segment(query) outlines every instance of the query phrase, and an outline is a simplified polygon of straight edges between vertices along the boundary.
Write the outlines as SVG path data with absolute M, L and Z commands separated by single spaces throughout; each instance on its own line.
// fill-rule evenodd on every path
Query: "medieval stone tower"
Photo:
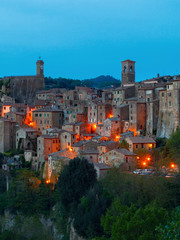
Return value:
M 122 86 L 133 86 L 135 83 L 135 61 L 127 60 L 123 61 L 122 62 Z
M 44 76 L 44 62 L 42 60 L 38 60 L 36 63 L 37 69 L 37 76 Z

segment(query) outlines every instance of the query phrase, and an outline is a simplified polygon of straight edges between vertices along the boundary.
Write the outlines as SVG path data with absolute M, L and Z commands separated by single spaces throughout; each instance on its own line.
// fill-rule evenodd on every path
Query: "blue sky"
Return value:
M 156 76 L 158 72 L 161 75 L 169 75 L 180 74 L 180 0 L 71 0 L 1 0 L 0 9 L 0 76 L 19 75 L 33 75 L 36 71 L 35 63 L 40 55 L 45 63 L 45 75 L 55 77 L 59 76 L 77 79 L 84 79 L 98 76 L 103 74 L 113 76 L 119 79 L 121 78 L 121 61 L 127 59 L 136 60 L 136 81 L 138 81 Z

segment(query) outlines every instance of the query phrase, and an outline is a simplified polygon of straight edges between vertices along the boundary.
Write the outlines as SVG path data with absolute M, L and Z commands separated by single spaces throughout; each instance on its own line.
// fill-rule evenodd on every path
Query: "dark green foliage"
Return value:
M 109 76 L 103 76 L 103 75 L 96 78 L 89 79 L 83 80 L 76 80 L 64 78 L 56 78 L 54 79 L 50 77 L 46 77 L 45 80 L 45 84 L 47 89 L 50 88 L 62 88 L 73 89 L 77 86 L 96 87 L 98 88 L 109 87 L 112 85 L 117 86 L 117 87 L 120 86 L 120 81 L 108 75 Z
M 57 183 L 57 185 L 59 192 L 60 202 L 64 211 L 67 213 L 70 213 L 75 211 L 81 199 L 95 183 L 96 181 L 96 172 L 92 164 L 87 161 L 88 160 L 76 158 L 72 160 L 71 160 L 68 165 L 65 166 L 62 173 L 61 173 Z
M 167 139 L 165 138 L 157 138 L 156 141 L 156 148 L 164 147 L 166 145 Z
M 1 170 L 4 158 L 4 154 L 2 153 L 0 153 L 0 168 Z
M 91 189 L 87 195 L 81 199 L 81 202 L 76 212 L 76 214 L 74 218 L 74 222 L 73 224 L 75 229 L 79 236 L 81 236 L 87 238 L 91 238 L 97 236 L 101 236 L 103 232 L 103 230 L 100 224 L 101 216 L 105 213 L 111 202 L 111 199 L 109 195 L 104 190 L 101 184 L 97 184 L 93 189 Z
M 180 207 L 177 207 L 172 213 L 170 219 L 166 225 L 162 225 L 162 224 L 158 227 L 157 227 L 156 231 L 158 232 L 158 236 L 157 239 L 160 240 L 179 240 L 180 238 Z
M 160 207 L 154 203 L 148 205 L 143 208 L 136 208 L 133 204 L 129 207 L 121 205 L 119 199 L 115 199 L 110 209 L 108 209 L 106 215 L 102 217 L 102 225 L 104 229 L 107 239 L 114 240 L 152 240 L 156 240 L 156 234 L 155 227 L 161 223 L 166 223 L 168 215 L 166 210 Z
M 1 240 L 27 240 L 27 238 L 23 237 L 23 236 L 11 231 L 7 230 L 5 230 L 2 234 L 1 232 L 0 239 Z
M 124 148 L 128 150 L 129 150 L 129 145 L 126 140 L 123 139 L 120 143 L 119 146 L 119 148 Z
M 133 202 L 136 207 L 143 207 L 155 200 L 160 206 L 169 208 L 173 208 L 180 205 L 180 182 L 178 178 L 174 179 L 167 179 L 163 177 L 159 177 L 153 176 L 154 177 L 145 176 L 141 176 L 126 174 L 121 173 L 116 170 L 112 170 L 106 177 L 103 182 L 105 189 L 110 192 L 113 197 L 118 197 L 122 205 L 130 206 Z
M 180 130 L 175 131 L 177 132 L 172 133 L 172 134 L 168 140 L 167 141 L 165 148 L 165 152 L 169 160 L 170 163 L 173 159 L 173 162 L 176 162 L 180 168 Z
M 36 177 L 35 173 L 27 169 L 20 169 L 22 170 L 15 171 L 15 174 L 11 181 L 8 193 L 6 198 L 7 202 L 6 207 L 8 209 L 13 213 L 15 213 L 19 212 L 25 215 L 29 215 L 37 213 L 37 214 L 41 214 L 48 215 L 50 212 L 55 203 L 55 196 L 51 184 L 40 183 L 40 180 Z
M 0 169 L 0 194 L 5 192 L 6 190 L 6 178 L 7 172 L 3 171 L 5 170 Z

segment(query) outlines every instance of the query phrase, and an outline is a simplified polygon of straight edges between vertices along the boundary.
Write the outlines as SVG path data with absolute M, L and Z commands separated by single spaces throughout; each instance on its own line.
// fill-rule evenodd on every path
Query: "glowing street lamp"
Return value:
M 146 166 L 146 162 L 143 162 L 143 166 Z
M 174 168 L 175 166 L 175 164 L 171 164 L 171 168 Z

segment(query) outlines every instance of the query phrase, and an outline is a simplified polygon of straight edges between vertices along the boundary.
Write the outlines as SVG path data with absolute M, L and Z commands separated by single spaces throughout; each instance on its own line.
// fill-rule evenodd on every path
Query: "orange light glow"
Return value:
M 50 182 L 50 180 L 46 180 L 46 184 L 49 184 Z
M 137 132 L 136 129 L 132 128 L 129 128 L 129 132 L 130 131 L 134 132 L 134 136 L 137 136 Z
M 120 137 L 121 136 L 116 136 L 116 139 L 119 139 Z
M 152 159 L 149 157 L 146 159 L 149 161 Z
M 71 151 L 73 151 L 72 147 L 69 147 L 69 151 L 73 152 Z
M 97 125 L 96 127 L 96 124 L 93 124 L 94 129 L 96 129 Z
M 150 149 L 151 148 L 154 146 L 151 144 L 148 145 Z
M 143 162 L 144 167 L 146 164 L 146 162 Z
M 173 164 L 171 164 L 171 168 L 174 168 L 176 166 Z
M 141 159 L 139 158 L 141 157 L 137 156 L 137 160 Z
M 113 118 L 113 115 L 111 114 L 109 114 L 109 118 Z

